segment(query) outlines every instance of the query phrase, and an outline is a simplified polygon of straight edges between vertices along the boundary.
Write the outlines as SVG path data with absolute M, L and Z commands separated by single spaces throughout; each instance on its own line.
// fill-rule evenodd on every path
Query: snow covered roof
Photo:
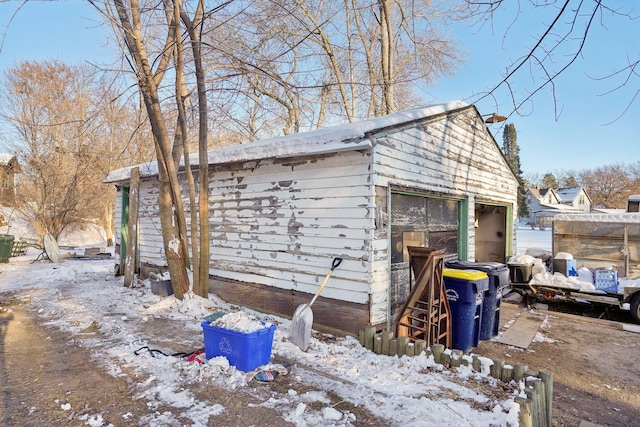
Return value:
M 541 200 L 545 198 L 548 194 L 555 195 L 557 199 L 558 197 L 554 189 L 550 188 L 549 188 L 532 187 L 527 190 L 538 200 Z
M 594 214 L 602 214 L 615 215 L 626 212 L 625 209 L 618 209 L 598 208 L 593 208 L 591 213 Z
M 220 148 L 208 152 L 208 158 L 209 164 L 221 164 L 271 158 L 295 157 L 301 155 L 320 154 L 364 149 L 373 147 L 373 141 L 367 139 L 367 135 L 379 130 L 393 126 L 469 107 L 467 103 L 459 100 L 440 104 L 417 108 L 358 122 L 324 128 L 302 133 L 277 137 L 243 144 Z M 103 182 L 110 183 L 128 180 L 130 176 L 130 171 L 136 166 L 140 167 L 141 176 L 152 176 L 158 173 L 156 161 L 139 165 L 130 166 L 110 172 Z M 191 165 L 198 165 L 198 157 L 196 153 L 190 157 Z
M 0 165 L 4 166 L 9 165 L 12 159 L 15 159 L 15 156 L 11 154 L 4 153 L 0 153 Z
M 577 188 L 560 188 L 556 191 L 561 200 L 561 202 L 570 202 L 574 200 L 576 196 L 580 193 L 582 189 L 579 187 L 575 187 Z
M 555 192 L 558 194 L 561 203 L 572 203 L 581 193 L 585 195 L 590 202 L 592 200 L 585 190 L 581 187 L 576 187 L 574 188 L 560 188 Z
M 567 214 L 557 215 L 553 220 L 562 221 L 570 221 L 593 222 L 627 223 L 640 223 L 640 213 L 619 213 L 615 214 Z
M 535 211 L 534 213 L 538 213 L 543 212 L 555 214 L 570 213 L 577 213 L 582 212 L 581 210 L 573 207 L 569 205 L 561 204 L 540 204 L 540 209 Z

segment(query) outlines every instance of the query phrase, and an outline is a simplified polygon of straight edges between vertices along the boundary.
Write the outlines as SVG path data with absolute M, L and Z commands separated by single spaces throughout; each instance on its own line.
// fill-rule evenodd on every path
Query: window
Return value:
M 460 222 L 461 201 L 420 195 L 391 193 L 391 246 L 390 250 L 391 264 L 391 281 L 390 298 L 391 318 L 395 317 L 397 311 L 401 309 L 410 292 L 411 274 L 407 246 L 425 246 L 437 249 L 446 249 L 446 259 L 457 259 Z

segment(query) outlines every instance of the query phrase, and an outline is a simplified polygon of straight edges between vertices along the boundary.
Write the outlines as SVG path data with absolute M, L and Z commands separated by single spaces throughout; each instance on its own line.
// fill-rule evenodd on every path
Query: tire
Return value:
M 636 292 L 631 299 L 630 306 L 631 315 L 633 319 L 636 323 L 640 323 L 640 292 Z

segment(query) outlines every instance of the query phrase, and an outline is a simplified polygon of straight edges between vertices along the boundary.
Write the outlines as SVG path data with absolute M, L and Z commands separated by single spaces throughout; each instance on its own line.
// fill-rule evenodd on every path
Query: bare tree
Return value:
M 591 170 L 587 170 L 580 173 L 580 181 L 590 196 L 594 206 L 609 208 L 616 208 L 621 209 L 625 208 L 628 195 L 632 193 L 633 183 L 628 174 L 625 165 L 621 164 L 616 164 L 612 165 L 604 166 Z
M 194 264 L 198 269 L 194 275 L 194 292 L 203 297 L 208 297 L 209 242 L 208 219 L 208 169 L 207 152 L 208 130 L 208 113 L 200 37 L 206 17 L 216 10 L 204 10 L 204 1 L 196 1 L 194 9 L 187 9 L 180 0 L 148 4 L 137 1 L 114 0 L 102 2 L 90 1 L 111 25 L 117 38 L 123 42 L 124 53 L 127 57 L 137 80 L 137 86 L 145 106 L 155 144 L 160 186 L 159 210 L 165 254 L 174 292 L 177 298 L 182 299 L 190 286 L 187 270 L 190 266 L 188 235 L 178 170 L 179 159 L 184 158 L 190 189 L 190 208 L 192 221 L 192 252 Z M 190 175 L 188 140 L 187 105 L 195 105 L 197 114 L 193 121 L 197 123 L 199 160 L 199 208 L 196 209 L 194 181 Z M 189 83 L 185 78 L 185 67 L 188 58 L 195 69 L 195 83 L 192 90 L 188 88 Z M 181 23 L 185 25 L 191 56 L 185 47 Z M 166 87 L 164 82 L 170 74 L 174 77 L 174 84 Z M 192 91 L 197 95 L 195 100 L 191 95 Z M 218 7 L 224 10 L 224 3 Z
M 185 213 L 177 171 L 181 157 L 185 163 L 189 185 L 193 266 L 200 272 L 194 276 L 194 292 L 206 297 L 208 280 L 209 248 L 207 189 L 207 151 L 210 130 L 220 125 L 216 137 L 240 140 L 293 132 L 322 125 L 324 120 L 345 117 L 350 121 L 394 111 L 411 97 L 410 85 L 420 79 L 426 81 L 449 72 L 457 60 L 454 43 L 437 32 L 431 22 L 437 15 L 429 2 L 420 3 L 429 9 L 411 8 L 413 1 L 367 3 L 282 0 L 227 1 L 205 10 L 205 1 L 165 0 L 159 3 L 142 0 L 93 0 L 92 4 L 106 17 L 123 47 L 145 106 L 154 137 L 161 184 L 159 206 L 164 245 L 175 294 L 179 299 L 187 289 L 188 247 Z M 198 192 L 188 164 L 191 132 L 197 135 L 199 159 Z M 217 114 L 210 116 L 210 104 Z M 172 76 L 175 84 L 166 84 Z
M 514 12 L 509 29 L 517 27 L 521 17 L 532 12 L 544 14 L 545 26 L 542 32 L 536 36 L 533 46 L 525 47 L 522 53 L 508 68 L 494 86 L 477 98 L 495 97 L 500 90 L 505 89 L 511 98 L 514 111 L 524 115 L 530 112 L 532 101 L 537 94 L 544 90 L 550 91 L 554 104 L 556 120 L 559 116 L 561 111 L 556 93 L 557 79 L 585 55 L 586 47 L 593 42 L 590 36 L 599 25 L 611 32 L 616 31 L 616 22 L 638 19 L 637 12 L 634 16 L 631 4 L 617 4 L 613 1 L 601 0 L 572 0 L 550 1 L 522 0 L 505 2 L 504 0 L 466 0 L 468 8 L 463 18 L 475 18 L 484 24 L 491 25 L 495 16 L 505 13 L 507 3 Z M 598 80 L 609 79 L 620 83 L 613 83 L 612 91 L 629 89 L 632 81 L 637 78 L 640 61 L 627 56 L 623 58 L 612 73 L 605 75 L 599 75 L 587 70 L 591 77 Z M 640 89 L 636 88 L 629 91 L 628 105 L 622 107 L 620 114 L 624 113 L 638 97 Z M 515 80 L 519 76 L 528 77 L 525 87 L 519 87 Z
M 538 172 L 531 172 L 524 174 L 524 184 L 525 184 L 527 188 L 534 187 L 540 187 L 542 182 L 542 175 Z
M 40 237 L 49 232 L 55 239 L 71 224 L 97 220 L 108 226 L 111 222 L 113 207 L 113 194 L 106 192 L 101 182 L 109 168 L 141 157 L 130 157 L 131 150 L 120 143 L 124 128 L 129 122 L 131 110 L 109 102 L 110 86 L 105 76 L 86 66 L 67 65 L 58 61 L 25 61 L 5 71 L 0 98 L 1 117 L 14 129 L 7 144 L 18 155 L 22 168 L 18 183 L 17 207 L 30 222 Z
M 456 44 L 440 30 L 448 16 L 442 7 L 438 8 L 430 2 L 362 2 L 355 0 L 340 2 L 288 0 L 256 0 L 251 2 L 238 1 L 211 17 L 204 27 L 202 38 L 212 108 L 223 117 L 226 129 L 236 132 L 246 139 L 255 139 L 324 126 L 331 123 L 364 119 L 410 107 L 420 103 L 416 88 L 426 86 L 438 78 L 450 74 L 460 60 Z

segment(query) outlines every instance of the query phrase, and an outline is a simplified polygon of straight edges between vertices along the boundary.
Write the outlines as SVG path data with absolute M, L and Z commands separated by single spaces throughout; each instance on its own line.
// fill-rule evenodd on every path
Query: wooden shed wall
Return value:
M 421 124 L 402 127 L 393 132 L 377 136 L 374 148 L 374 183 L 381 187 L 393 186 L 418 190 L 430 194 L 455 198 L 468 201 L 468 223 L 459 225 L 467 229 L 467 254 L 474 259 L 474 207 L 476 202 L 490 202 L 515 206 L 517 194 L 517 182 L 498 148 L 487 132 L 485 126 L 472 109 L 466 109 L 457 113 L 436 117 Z M 389 261 L 386 253 L 374 260 L 373 270 L 381 282 L 372 287 L 372 324 L 386 320 L 389 277 Z M 387 247 L 387 236 L 378 232 L 374 247 Z
M 370 153 L 353 151 L 284 161 L 270 160 L 233 165 L 214 166 L 210 171 L 209 197 L 211 236 L 211 275 L 224 278 L 313 294 L 327 273 L 335 256 L 344 258 L 343 264 L 334 272 L 323 293 L 325 297 L 363 304 L 368 304 L 372 278 L 371 261 L 369 254 L 375 201 L 370 181 Z
M 442 193 L 462 198 L 472 195 L 479 201 L 488 201 L 515 204 L 517 200 L 517 182 L 510 170 L 499 149 L 487 133 L 483 123 L 470 108 L 454 114 L 449 114 L 446 120 L 433 119 L 418 126 L 406 128 L 400 132 L 378 139 L 375 149 L 375 169 L 374 178 L 377 185 L 397 184 L 416 188 L 435 193 Z
M 490 201 L 515 205 L 517 184 L 500 152 L 473 108 L 402 127 L 376 135 L 374 149 L 308 156 L 285 160 L 271 159 L 210 166 L 209 200 L 211 233 L 211 251 L 210 274 L 214 278 L 212 291 L 235 296 L 238 300 L 254 298 L 255 306 L 271 291 L 281 302 L 264 303 L 265 310 L 291 314 L 297 305 L 308 301 L 330 268 L 332 259 L 339 256 L 346 260 L 335 272 L 314 308 L 319 324 L 322 316 L 338 325 L 351 323 L 355 332 L 364 323 L 381 324 L 387 322 L 390 284 L 389 231 L 383 219 L 387 209 L 389 187 L 397 186 L 467 200 L 469 208 L 467 229 L 470 255 L 473 256 L 474 206 L 475 201 Z M 142 265 L 165 267 L 158 213 L 158 186 L 156 177 L 142 179 L 140 186 L 139 254 Z M 117 213 L 116 232 L 119 240 L 120 219 Z

